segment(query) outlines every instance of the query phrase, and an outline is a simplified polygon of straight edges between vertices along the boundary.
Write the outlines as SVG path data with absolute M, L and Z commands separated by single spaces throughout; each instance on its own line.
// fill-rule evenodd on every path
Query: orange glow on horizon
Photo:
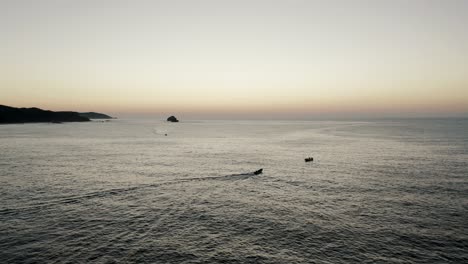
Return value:
M 311 115 L 353 115 L 357 117 L 372 115 L 442 115 L 467 116 L 468 109 L 468 33 L 463 25 L 468 24 L 466 13 L 468 6 L 465 2 L 435 4 L 431 1 L 411 1 L 404 4 L 397 1 L 343 1 L 338 4 L 333 1 L 298 1 L 293 4 L 287 1 L 273 1 L 267 5 L 262 1 L 239 2 L 235 1 L 203 1 L 196 6 L 176 4 L 170 1 L 146 1 L 141 5 L 127 5 L 119 1 L 113 2 L 105 13 L 101 13 L 102 7 L 93 1 L 77 2 L 75 8 L 56 9 L 58 4 L 46 0 L 33 6 L 14 1 L 4 4 L 12 12 L 0 17 L 0 31 L 6 41 L 0 43 L 0 104 L 23 107 L 37 107 L 54 110 L 94 111 L 137 115 L 141 114 L 181 112 L 196 116 L 265 116 L 280 115 L 293 118 Z

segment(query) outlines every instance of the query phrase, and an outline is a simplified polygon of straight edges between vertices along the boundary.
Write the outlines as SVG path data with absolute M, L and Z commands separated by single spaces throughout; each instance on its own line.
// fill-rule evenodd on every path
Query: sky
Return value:
M 21 107 L 37 107 L 54 110 L 95 111 L 124 116 L 174 114 L 188 118 L 229 118 L 304 119 L 338 117 L 385 117 L 468 116 L 468 1 L 458 0 L 345 0 L 341 1 L 287 0 L 282 1 L 246 0 L 227 1 L 219 0 L 127 0 L 40 0 L 0 0 L 0 104 Z

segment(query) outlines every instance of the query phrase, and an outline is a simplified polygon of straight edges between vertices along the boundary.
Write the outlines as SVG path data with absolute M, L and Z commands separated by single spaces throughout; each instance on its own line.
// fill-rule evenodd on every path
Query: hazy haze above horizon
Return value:
M 0 104 L 27 107 L 34 106 L 54 110 L 99 111 L 127 115 L 173 113 L 195 118 L 225 118 L 261 117 L 300 118 L 328 116 L 468 116 L 468 1 L 401 0 L 387 1 L 214 1 L 106 1 L 102 0 L 62 1 L 42 1 L 0 0 Z

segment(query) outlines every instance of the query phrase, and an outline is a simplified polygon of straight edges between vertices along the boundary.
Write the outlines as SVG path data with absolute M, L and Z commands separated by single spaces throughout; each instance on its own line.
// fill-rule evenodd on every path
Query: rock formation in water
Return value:
M 179 122 L 179 120 L 174 116 L 169 116 L 171 117 L 167 118 L 167 121 L 172 122 Z
M 90 121 L 90 119 L 86 117 L 80 116 L 79 113 L 70 111 L 60 111 L 56 112 L 47 110 L 43 110 L 35 107 L 31 108 L 18 108 L 0 105 L 0 124 L 17 123 L 45 122 L 59 123 L 62 122 L 83 122 Z
M 86 112 L 84 113 L 79 113 L 80 116 L 89 118 L 90 119 L 112 119 L 114 118 L 105 114 L 93 112 Z

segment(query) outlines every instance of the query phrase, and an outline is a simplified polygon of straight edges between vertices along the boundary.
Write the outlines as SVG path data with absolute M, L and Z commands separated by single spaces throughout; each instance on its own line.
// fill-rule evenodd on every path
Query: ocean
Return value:
M 468 119 L 418 119 L 351 121 L 185 121 L 170 124 L 159 120 L 117 119 L 110 122 L 0 125 L 0 263 L 468 263 Z M 256 175 L 251 173 L 261 168 L 264 174 Z M 306 157 L 314 157 L 314 162 L 304 162 Z

